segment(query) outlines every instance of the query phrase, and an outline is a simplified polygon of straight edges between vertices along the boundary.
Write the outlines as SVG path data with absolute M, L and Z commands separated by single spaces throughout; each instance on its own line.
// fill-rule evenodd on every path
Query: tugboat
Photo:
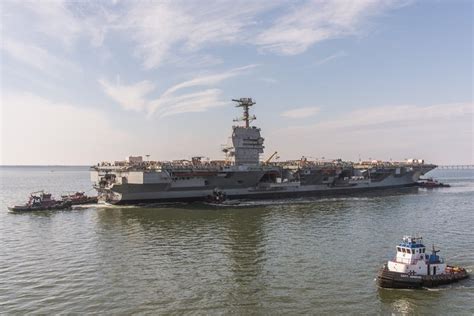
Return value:
M 430 255 L 425 253 L 426 249 L 421 237 L 417 237 L 405 236 L 400 244 L 396 247 L 397 251 L 396 257 L 392 260 L 388 261 L 378 272 L 377 281 L 378 285 L 383 288 L 396 288 L 411 289 L 425 287 L 432 287 L 440 285 L 452 283 L 470 277 L 464 268 L 451 266 L 447 265 L 437 254 L 440 250 L 435 250 L 434 245 Z
M 61 197 L 63 202 L 67 202 L 67 201 L 71 202 L 72 205 L 75 205 L 90 204 L 99 202 L 97 197 L 92 197 L 88 196 L 83 192 L 75 192 L 75 193 L 67 195 L 62 195 Z
M 417 184 L 419 187 L 431 189 L 431 188 L 450 187 L 450 185 L 448 184 L 443 183 L 433 179 L 434 178 L 430 178 L 426 179 L 419 179 L 421 180 L 417 182 Z
M 226 196 L 225 192 L 220 191 L 216 188 L 215 188 L 212 193 L 212 195 L 208 195 L 206 199 L 207 202 L 209 203 L 220 204 L 226 201 Z
M 38 191 L 30 194 L 29 199 L 27 203 L 23 205 L 13 206 L 7 208 L 12 212 L 25 212 L 34 211 L 53 210 L 66 209 L 71 208 L 72 203 L 69 201 L 58 201 L 52 198 L 52 195 L 43 191 Z

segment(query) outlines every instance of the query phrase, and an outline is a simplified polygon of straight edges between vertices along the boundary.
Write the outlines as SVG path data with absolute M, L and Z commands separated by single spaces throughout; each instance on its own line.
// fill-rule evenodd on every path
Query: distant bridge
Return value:
M 453 169 L 457 170 L 464 169 L 472 170 L 474 169 L 474 165 L 440 165 L 436 168 L 441 169 Z

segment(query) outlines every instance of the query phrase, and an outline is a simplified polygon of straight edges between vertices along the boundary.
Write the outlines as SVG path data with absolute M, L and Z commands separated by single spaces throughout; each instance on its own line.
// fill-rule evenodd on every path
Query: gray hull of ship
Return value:
M 296 183 L 267 184 L 263 183 L 250 187 L 226 186 L 216 186 L 216 184 L 200 187 L 185 187 L 173 188 L 168 184 L 124 184 L 116 185 L 102 192 L 110 192 L 118 193 L 114 199 L 107 201 L 114 204 L 129 204 L 162 202 L 181 201 L 198 201 L 206 200 L 216 189 L 226 194 L 227 199 L 260 199 L 293 198 L 313 196 L 327 196 L 345 194 L 352 194 L 387 189 L 409 187 L 414 186 L 419 176 L 419 172 L 411 172 L 398 177 L 393 174 L 380 181 L 376 182 L 370 181 L 366 179 L 337 184 L 320 184 L 300 185 Z

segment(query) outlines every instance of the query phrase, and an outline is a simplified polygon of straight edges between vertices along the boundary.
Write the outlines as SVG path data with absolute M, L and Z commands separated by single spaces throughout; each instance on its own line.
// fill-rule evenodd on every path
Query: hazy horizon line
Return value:
M 91 167 L 97 165 L 97 163 L 95 164 L 70 164 L 72 165 L 64 164 L 13 164 L 15 165 L 9 164 L 0 164 L 0 167 Z M 474 164 L 472 163 L 460 163 L 444 164 L 440 164 L 432 163 L 438 166 L 474 166 Z

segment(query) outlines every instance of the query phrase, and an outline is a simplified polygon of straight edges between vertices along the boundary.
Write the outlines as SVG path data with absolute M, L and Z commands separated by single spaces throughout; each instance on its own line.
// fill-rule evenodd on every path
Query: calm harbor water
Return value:
M 150 207 L 79 207 L 72 210 L 22 214 L 7 213 L 7 205 L 23 202 L 31 191 L 45 189 L 58 196 L 66 191 L 90 190 L 88 169 L 84 167 L 0 167 L 0 314 L 100 313 L 119 314 L 143 313 L 240 314 L 403 314 L 474 315 L 474 279 L 432 290 L 393 290 L 377 289 L 374 279 L 378 268 L 394 254 L 395 245 L 403 235 L 417 233 L 423 235 L 427 245 L 435 243 L 449 262 L 474 270 L 474 171 L 433 171 L 431 175 L 451 184 L 451 188 L 431 190 L 416 189 L 354 197 L 328 198 L 310 200 L 254 202 L 232 207 L 213 207 L 202 204 L 186 204 Z

